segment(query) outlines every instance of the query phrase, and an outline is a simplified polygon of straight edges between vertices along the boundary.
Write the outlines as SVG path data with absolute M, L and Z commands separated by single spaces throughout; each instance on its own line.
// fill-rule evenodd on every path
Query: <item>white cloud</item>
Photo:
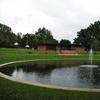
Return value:
M 84 28 L 88 26 L 89 24 L 94 22 L 95 21 L 100 19 L 100 14 L 99 12 L 100 8 L 99 3 L 100 5 L 100 0 L 0 0 L 0 22 L 8 25 L 11 26 L 14 32 L 21 32 L 25 33 L 29 32 L 30 33 L 34 33 L 39 27 L 43 27 L 43 26 L 51 30 L 53 35 L 55 38 L 60 40 L 61 38 L 70 39 L 71 41 L 75 38 L 77 31 L 78 31 L 82 28 Z

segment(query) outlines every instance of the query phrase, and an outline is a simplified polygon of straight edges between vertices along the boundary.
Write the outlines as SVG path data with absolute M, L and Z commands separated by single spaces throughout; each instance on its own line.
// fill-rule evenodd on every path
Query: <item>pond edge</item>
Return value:
M 77 91 L 90 92 L 100 92 L 100 89 L 90 88 L 77 88 L 69 87 L 65 87 L 53 85 L 39 83 L 27 82 L 28 81 L 19 80 L 13 77 L 12 77 L 0 72 L 0 77 L 7 79 L 11 81 L 23 84 L 31 85 L 45 88 L 58 89 L 64 90 Z M 51 60 L 49 61 L 54 60 L 68 60 L 66 59 L 37 59 L 35 60 L 30 60 L 16 61 L 10 62 L 2 64 L 0 64 L 0 67 L 4 67 L 3 66 L 12 64 L 16 63 L 29 62 L 34 61 L 32 62 L 39 61 L 46 61 L 44 60 L 48 61 Z

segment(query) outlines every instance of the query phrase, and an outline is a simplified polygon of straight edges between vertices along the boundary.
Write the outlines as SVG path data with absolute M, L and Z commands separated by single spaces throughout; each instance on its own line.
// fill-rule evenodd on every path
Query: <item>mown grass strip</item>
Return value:
M 66 90 L 54 89 L 44 88 L 35 86 L 27 85 L 15 82 L 10 81 L 0 77 L 0 98 L 3 98 L 0 100 L 99 100 L 100 96 L 100 93 L 92 93 L 88 92 L 72 91 L 66 91 L 68 90 L 64 91 Z

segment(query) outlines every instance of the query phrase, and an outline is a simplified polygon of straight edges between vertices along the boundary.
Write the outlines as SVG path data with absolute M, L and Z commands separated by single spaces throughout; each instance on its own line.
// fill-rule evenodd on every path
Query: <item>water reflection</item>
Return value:
M 9 66 L 11 67 L 0 68 L 0 71 L 11 76 L 16 78 L 17 79 L 33 82 L 38 82 L 48 84 L 63 86 L 72 87 L 84 87 L 82 88 L 86 87 L 91 88 L 89 87 L 96 88 L 100 88 L 100 67 L 99 65 L 94 67 L 92 67 L 85 65 L 78 65 L 80 64 L 73 65 L 73 63 L 71 63 L 71 61 L 66 61 L 62 61 L 58 63 L 54 62 L 56 63 L 37 63 L 20 65 L 16 66 L 16 65 L 13 67 Z M 70 62 L 70 64 L 68 63 Z M 84 62 L 83 64 L 85 64 Z
M 16 67 L 17 68 L 13 69 L 13 71 L 10 75 L 18 79 L 25 80 L 33 82 L 39 82 L 46 83 L 50 83 L 50 79 L 52 70 L 55 68 L 53 64 L 33 64 L 35 65 L 30 65 L 26 66 L 28 65 L 24 66 Z

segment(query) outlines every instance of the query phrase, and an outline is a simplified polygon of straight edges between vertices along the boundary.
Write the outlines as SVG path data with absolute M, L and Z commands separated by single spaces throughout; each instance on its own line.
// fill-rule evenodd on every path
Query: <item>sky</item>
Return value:
M 29 33 L 33 33 L 33 34 L 37 31 L 39 27 L 45 27 L 51 31 L 55 39 L 59 40 L 63 39 L 67 39 L 73 42 L 73 39 L 77 36 L 77 32 L 89 26 L 91 24 L 89 23 L 94 23 L 94 22 L 99 20 L 100 18 L 100 0 L 0 0 L 0 23 L 5 24 L 11 27 L 13 31 L 13 32 L 18 33 L 16 32 L 21 32 L 24 34 Z

